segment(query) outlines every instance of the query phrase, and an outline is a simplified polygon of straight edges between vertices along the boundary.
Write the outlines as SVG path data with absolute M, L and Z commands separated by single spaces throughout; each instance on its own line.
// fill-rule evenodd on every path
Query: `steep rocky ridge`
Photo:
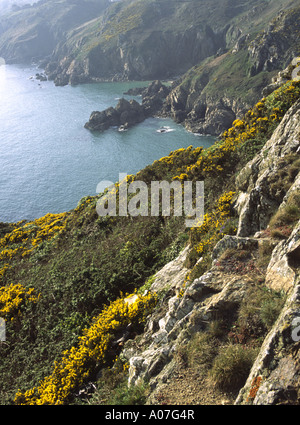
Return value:
M 284 159 L 294 154 L 299 156 L 300 150 L 299 138 L 300 130 L 300 104 L 298 101 L 288 112 L 285 116 L 282 123 L 277 129 L 258 155 L 250 162 L 246 166 L 237 177 L 237 189 L 241 191 L 237 203 L 240 220 L 237 234 L 240 236 L 247 236 L 266 228 L 274 211 L 279 208 L 283 200 L 284 194 L 286 198 L 284 205 L 289 202 L 289 197 L 293 192 L 299 188 L 299 180 L 296 178 L 294 182 L 285 195 L 283 185 L 272 186 L 272 182 L 278 178 L 278 172 L 284 163 Z
M 276 88 L 276 84 L 271 85 L 273 77 L 277 75 L 278 70 L 285 68 L 299 53 L 299 25 L 300 9 L 296 4 L 295 7 L 287 11 L 281 11 L 271 22 L 266 29 L 258 33 L 248 30 L 239 30 L 234 44 L 228 46 L 232 48 L 226 53 L 209 58 L 199 66 L 191 70 L 184 76 L 178 85 L 171 93 L 165 104 L 165 114 L 171 116 L 178 122 L 183 123 L 190 131 L 218 135 L 232 124 L 235 119 L 242 116 L 250 106 L 260 98 L 262 89 L 268 85 L 268 93 Z M 231 27 L 228 32 L 232 31 Z
M 239 195 L 235 204 L 239 217 L 238 231 L 236 236 L 225 236 L 214 248 L 212 253 L 213 265 L 205 274 L 186 285 L 185 259 L 188 254 L 189 246 L 184 250 L 177 259 L 166 266 L 156 275 L 151 289 L 157 291 L 165 291 L 164 299 L 149 320 L 144 334 L 135 342 L 129 341 L 121 354 L 129 364 L 129 383 L 137 384 L 145 380 L 150 382 L 151 394 L 148 399 L 149 404 L 171 403 L 188 404 L 233 403 L 233 394 L 221 392 L 216 401 L 213 397 L 208 395 L 214 388 L 212 383 L 200 372 L 197 379 L 205 386 L 205 391 L 191 394 L 186 390 L 190 384 L 189 376 L 193 376 L 194 372 L 181 374 L 180 386 L 184 400 L 179 396 L 174 398 L 174 388 L 180 388 L 177 384 L 179 363 L 176 354 L 198 333 L 209 332 L 209 325 L 216 320 L 234 323 L 235 314 L 249 295 L 249 289 L 259 280 L 264 280 L 267 288 L 285 293 L 287 298 L 279 317 L 266 336 L 244 386 L 236 397 L 235 404 L 299 404 L 299 334 L 300 312 L 299 307 L 300 273 L 300 220 L 295 226 L 293 231 L 287 239 L 280 241 L 266 232 L 271 216 L 292 204 L 292 196 L 300 193 L 300 174 L 299 169 L 285 194 L 275 194 L 269 184 L 280 171 L 280 163 L 296 153 L 299 160 L 300 106 L 299 100 L 289 110 L 271 138 L 259 154 L 240 171 L 236 178 Z M 228 266 L 225 271 L 220 268 L 222 255 L 229 250 L 248 252 L 255 256 L 266 243 L 272 247 L 270 260 L 264 272 L 260 269 L 238 272 Z M 243 336 L 236 336 L 242 341 Z M 245 344 L 245 351 L 250 348 Z
M 4 32 L 0 38 L 0 54 L 9 62 L 24 62 L 36 57 L 42 58 L 50 55 L 47 68 L 49 75 L 58 84 L 77 83 L 96 80 L 127 79 L 160 79 L 178 76 L 205 59 L 235 46 L 241 46 L 247 37 L 247 31 L 253 34 L 273 18 L 280 9 L 291 7 L 295 2 L 291 0 L 286 0 L 280 4 L 273 0 L 263 3 L 256 0 L 233 2 L 229 0 L 222 0 L 222 8 L 219 1 L 194 0 L 180 3 L 171 1 L 157 2 L 153 0 L 125 0 L 121 2 L 110 2 L 105 0 L 98 2 L 91 0 L 83 2 L 65 0 L 59 3 L 43 1 L 2 18 L 1 23 Z

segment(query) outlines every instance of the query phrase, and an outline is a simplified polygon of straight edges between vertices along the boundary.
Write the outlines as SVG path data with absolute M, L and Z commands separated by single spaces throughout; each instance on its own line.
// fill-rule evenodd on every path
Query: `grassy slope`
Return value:
M 91 323 L 91 319 L 101 311 L 103 304 L 115 299 L 122 292 L 129 292 L 145 283 L 146 279 L 167 261 L 177 254 L 183 242 L 175 239 L 183 227 L 182 220 L 174 219 L 165 221 L 160 218 L 114 219 L 99 219 L 95 210 L 95 200 L 82 202 L 78 209 L 67 214 L 62 218 L 62 225 L 53 239 L 46 238 L 30 253 L 22 257 L 27 248 L 22 249 L 11 257 L 2 258 L 1 267 L 6 271 L 1 280 L 1 286 L 8 286 L 13 283 L 21 283 L 24 288 L 34 288 L 36 294 L 41 294 L 39 302 L 23 304 L 21 316 L 13 314 L 6 316 L 7 324 L 7 344 L 1 344 L 1 398 L 12 397 L 16 386 L 23 388 L 32 386 L 51 369 L 53 360 L 73 344 L 84 327 Z M 5 249 L 28 246 L 26 230 L 19 224 L 14 226 L 24 235 L 22 240 L 5 243 Z M 35 239 L 36 233 L 32 233 L 30 246 Z M 43 224 L 39 229 L 47 227 Z M 28 225 L 36 227 L 34 223 Z

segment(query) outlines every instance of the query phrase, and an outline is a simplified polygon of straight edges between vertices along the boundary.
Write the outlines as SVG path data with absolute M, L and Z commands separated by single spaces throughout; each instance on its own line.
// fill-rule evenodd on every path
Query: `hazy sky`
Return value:
M 0 11 L 8 11 L 11 7 L 13 4 L 22 6 L 23 5 L 28 4 L 32 4 L 38 1 L 39 0 L 0 0 Z

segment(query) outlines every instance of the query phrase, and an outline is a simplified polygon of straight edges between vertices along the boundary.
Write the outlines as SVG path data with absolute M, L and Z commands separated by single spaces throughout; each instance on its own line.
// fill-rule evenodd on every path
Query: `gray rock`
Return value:
M 300 220 L 292 234 L 287 240 L 279 243 L 272 253 L 272 257 L 267 270 L 266 277 L 266 285 L 272 289 L 278 291 L 283 290 L 287 293 L 293 286 L 297 271 L 300 265 Z
M 84 128 L 94 131 L 103 131 L 111 127 L 117 126 L 124 130 L 125 130 L 143 121 L 148 117 L 158 114 L 163 104 L 164 99 L 169 92 L 169 89 L 158 80 L 151 83 L 148 88 L 143 91 L 143 98 L 142 105 L 133 99 L 129 101 L 123 98 L 121 98 L 115 108 L 110 107 L 103 111 L 94 111 L 90 116 L 89 121 L 85 124 Z
M 233 249 L 237 250 L 242 249 L 250 250 L 257 249 L 258 245 L 258 240 L 254 238 L 250 238 L 234 236 L 226 235 L 217 243 L 213 250 L 212 255 L 212 259 L 214 260 L 216 259 L 223 253 L 228 249 Z
M 296 152 L 300 144 L 299 138 L 300 130 L 300 100 L 290 108 L 270 139 L 259 153 L 241 170 L 236 179 L 237 186 L 241 191 L 235 204 L 235 208 L 239 216 L 239 222 L 237 235 L 241 237 L 250 236 L 261 230 L 266 228 L 270 219 L 283 201 L 283 198 L 274 198 L 270 190 L 269 180 L 276 178 L 280 161 L 286 156 Z
M 245 385 L 240 391 L 234 404 L 249 404 L 264 405 L 292 403 L 298 404 L 300 399 L 299 385 L 300 383 L 299 351 L 300 297 L 300 278 L 298 273 L 293 282 L 293 286 L 285 305 L 277 321 L 263 343 Z M 253 394 L 251 391 L 257 378 L 260 378 L 261 383 Z
M 117 108 L 110 107 L 105 110 L 100 112 L 95 111 L 91 113 L 89 121 L 85 124 L 85 128 L 94 131 L 103 131 L 111 127 L 116 126 L 123 126 L 124 128 L 128 128 L 144 120 L 145 118 L 143 109 L 139 103 L 134 100 L 127 101 L 126 99 L 120 99 L 116 107 Z
M 158 292 L 167 289 L 176 291 L 178 294 L 184 282 L 188 269 L 184 265 L 186 259 L 190 248 L 188 245 L 179 255 L 175 260 L 173 260 L 164 266 L 160 271 L 156 273 L 155 278 L 151 286 L 150 290 L 154 292 Z

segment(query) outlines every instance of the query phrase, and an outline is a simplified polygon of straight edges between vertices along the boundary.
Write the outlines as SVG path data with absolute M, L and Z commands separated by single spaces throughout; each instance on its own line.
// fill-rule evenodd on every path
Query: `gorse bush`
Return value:
M 123 328 L 130 323 L 136 326 L 142 322 L 144 322 L 146 317 L 155 305 L 156 301 L 156 296 L 149 293 L 144 296 L 138 295 L 136 301 L 130 304 L 123 298 L 118 299 L 103 309 L 99 316 L 94 319 L 94 323 L 87 329 L 83 333 L 78 342 L 77 346 L 73 346 L 70 350 L 63 352 L 61 361 L 56 361 L 51 375 L 43 379 L 37 388 L 30 389 L 24 392 L 18 391 L 15 398 L 15 404 L 63 404 L 74 390 L 95 370 L 96 366 L 104 365 L 107 360 L 107 355 L 110 344 L 114 335 Z
M 48 214 L 40 218 L 28 223 L 22 222 L 16 223 L 15 227 L 12 231 L 5 234 L 0 240 L 0 248 L 4 248 L 0 253 L 0 260 L 11 259 L 16 256 L 20 258 L 24 257 L 33 252 L 35 248 L 36 248 L 44 242 L 50 241 L 61 232 L 62 232 L 65 227 L 68 213 L 62 213 L 60 214 Z M 6 246 L 10 246 L 12 248 L 5 249 Z
M 26 289 L 20 284 L 11 284 L 8 286 L 0 287 L 0 317 L 1 317 L 7 320 L 9 319 L 12 320 L 15 318 L 20 316 L 22 308 L 26 303 L 36 303 L 39 297 L 35 295 L 35 290 L 32 288 Z

